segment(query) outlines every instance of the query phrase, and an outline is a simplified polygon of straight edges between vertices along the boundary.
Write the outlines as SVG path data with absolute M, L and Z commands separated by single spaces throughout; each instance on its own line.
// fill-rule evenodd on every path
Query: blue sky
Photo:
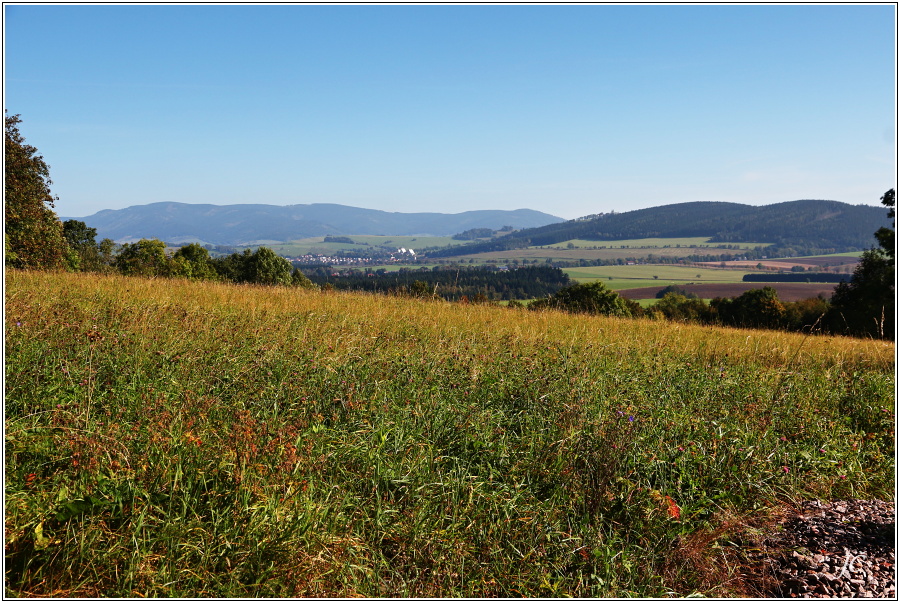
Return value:
M 654 6 L 472 6 L 6 5 L 4 9 L 4 108 L 22 117 L 21 132 L 49 162 L 59 216 L 86 216 L 100 210 L 163 201 L 194 203 L 336 203 L 399 212 L 531 208 L 566 218 L 697 200 L 720 200 L 758 205 L 805 198 L 874 204 L 896 180 L 896 18 L 894 5 Z

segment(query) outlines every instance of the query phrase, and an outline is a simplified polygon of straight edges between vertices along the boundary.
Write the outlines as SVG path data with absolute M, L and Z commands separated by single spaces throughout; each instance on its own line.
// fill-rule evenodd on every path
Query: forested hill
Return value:
M 763 206 L 721 202 L 692 202 L 668 205 L 620 213 L 607 214 L 522 230 L 491 241 L 456 247 L 430 254 L 434 256 L 458 255 L 554 244 L 575 239 L 604 241 L 625 239 L 712 236 L 712 242 L 767 242 L 779 246 L 830 248 L 837 250 L 866 249 L 876 244 L 873 232 L 883 226 L 891 226 L 886 211 L 880 207 L 821 200 L 799 200 Z
M 303 204 L 284 206 L 258 204 L 214 205 L 162 202 L 116 210 L 104 210 L 88 217 L 78 218 L 97 231 L 97 238 L 109 238 L 121 243 L 146 238 L 157 238 L 172 244 L 199 242 L 228 245 L 239 245 L 285 241 L 329 235 L 425 235 L 448 236 L 473 228 L 500 229 L 504 226 L 527 228 L 563 221 L 558 217 L 530 209 L 508 210 L 480 210 L 451 214 L 431 212 L 408 213 L 390 212 L 332 204 Z

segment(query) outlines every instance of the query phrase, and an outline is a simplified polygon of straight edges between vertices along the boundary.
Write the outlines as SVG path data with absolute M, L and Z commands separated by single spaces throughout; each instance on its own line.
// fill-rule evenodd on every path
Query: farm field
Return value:
M 861 252 L 857 253 L 838 254 L 819 256 L 813 256 L 778 259 L 779 258 L 753 261 L 701 262 L 697 265 L 716 266 L 722 266 L 733 269 L 754 268 L 761 264 L 765 268 L 771 270 L 784 270 L 788 271 L 795 266 L 800 266 L 807 270 L 838 272 L 851 274 L 858 263 Z
M 816 297 L 821 294 L 826 298 L 830 298 L 836 285 L 832 283 L 778 283 L 742 282 L 740 283 L 712 283 L 679 285 L 685 290 L 703 299 L 708 300 L 718 297 L 736 297 L 749 290 L 762 288 L 768 286 L 776 290 L 781 301 L 790 302 Z M 633 300 L 655 299 L 656 294 L 663 287 L 658 286 L 627 289 L 619 289 L 618 294 Z
M 802 499 L 893 499 L 895 488 L 895 347 L 891 342 L 709 327 L 291 288 L 7 270 L 5 293 L 5 580 L 7 597 L 331 597 L 762 597 L 761 568 L 744 553 L 787 508 Z
M 681 284 L 689 282 L 704 283 L 739 283 L 748 271 L 723 269 L 716 267 L 681 266 L 668 264 L 649 265 L 643 264 L 628 266 L 600 266 L 569 268 L 563 269 L 572 279 L 581 282 L 589 282 L 601 280 L 610 288 L 616 290 L 645 286 L 655 286 L 664 287 L 671 284 Z
M 596 249 L 587 248 L 533 247 L 528 248 L 466 255 L 452 256 L 456 260 L 466 260 L 508 262 L 515 259 L 540 260 L 611 260 L 630 258 L 647 260 L 655 257 L 678 258 L 696 254 L 726 253 L 730 250 L 719 250 L 707 247 L 635 247 Z
M 683 237 L 679 238 L 653 238 L 600 241 L 575 239 L 543 247 L 546 248 L 567 249 L 569 243 L 578 248 L 639 248 L 643 249 L 660 248 L 716 248 L 720 245 L 726 244 L 730 245 L 735 249 L 751 249 L 768 246 L 770 243 L 739 242 L 731 243 L 710 242 L 710 237 Z

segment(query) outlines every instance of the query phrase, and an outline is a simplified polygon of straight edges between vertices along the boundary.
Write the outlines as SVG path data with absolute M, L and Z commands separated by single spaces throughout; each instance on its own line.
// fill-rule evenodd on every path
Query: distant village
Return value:
M 380 257 L 376 258 L 368 257 L 354 257 L 336 256 L 321 254 L 307 254 L 294 257 L 285 257 L 293 263 L 308 265 L 359 265 L 382 264 L 390 262 L 408 262 L 416 259 L 417 255 L 413 249 L 401 248 L 394 252 L 390 253 L 389 257 Z

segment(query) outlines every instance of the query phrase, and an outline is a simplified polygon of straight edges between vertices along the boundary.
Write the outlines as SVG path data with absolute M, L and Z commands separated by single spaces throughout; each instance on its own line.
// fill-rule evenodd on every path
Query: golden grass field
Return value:
M 737 542 L 752 542 L 788 505 L 805 498 L 886 498 L 894 495 L 895 348 L 893 342 L 710 327 L 363 294 L 175 280 L 7 270 L 6 277 L 5 529 L 7 597 L 255 597 L 602 597 L 765 596 Z

